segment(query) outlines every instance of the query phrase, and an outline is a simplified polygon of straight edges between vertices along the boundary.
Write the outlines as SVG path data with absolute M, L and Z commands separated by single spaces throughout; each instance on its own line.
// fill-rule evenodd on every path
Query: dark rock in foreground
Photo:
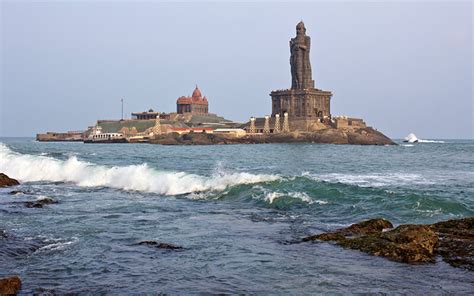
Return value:
M 21 280 L 18 276 L 14 276 L 12 277 L 4 278 L 0 279 L 0 295 L 16 295 L 19 290 L 20 290 L 21 286 Z
M 446 262 L 456 267 L 463 267 L 470 270 L 474 270 L 474 217 L 436 223 L 431 225 L 400 225 L 394 229 L 391 223 L 384 219 L 374 219 L 361 222 L 339 230 L 303 238 L 303 241 L 334 241 L 342 247 L 359 250 L 375 256 L 383 256 L 395 261 L 407 263 L 423 263 L 434 262 L 437 255 L 441 255 Z
M 17 180 L 13 179 L 2 173 L 0 173 L 0 188 L 2 187 L 6 187 L 18 185 L 20 184 Z
M 153 247 L 160 249 L 167 249 L 172 250 L 183 249 L 183 247 L 171 244 L 165 243 L 159 243 L 155 241 L 142 241 L 137 244 L 139 245 L 145 245 Z
M 367 128 L 351 129 L 345 130 L 341 129 L 329 128 L 313 132 L 295 132 L 291 133 L 248 135 L 241 137 L 236 137 L 220 134 L 192 133 L 180 135 L 175 133 L 162 135 L 149 141 L 153 144 L 172 145 L 208 145 L 231 144 L 252 144 L 275 143 L 310 143 L 333 144 L 377 145 L 395 145 L 393 141 L 381 133 L 369 127 Z
M 57 204 L 58 202 L 50 198 L 43 198 L 36 201 L 27 201 L 22 203 L 28 208 L 42 208 L 45 206 L 43 205 Z

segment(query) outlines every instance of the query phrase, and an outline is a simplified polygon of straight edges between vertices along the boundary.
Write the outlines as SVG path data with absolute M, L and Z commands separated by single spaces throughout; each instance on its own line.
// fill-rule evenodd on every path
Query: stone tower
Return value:
M 301 22 L 296 25 L 296 37 L 292 38 L 289 43 L 290 49 L 290 62 L 292 81 L 291 89 L 271 91 L 270 95 L 272 99 L 272 116 L 278 114 L 282 117 L 286 111 L 292 121 L 297 120 L 318 120 L 320 121 L 331 117 L 330 108 L 330 100 L 332 96 L 331 92 L 318 89 L 314 87 L 314 81 L 312 78 L 312 71 L 310 59 L 311 38 L 306 35 L 305 23 Z M 310 124 L 306 122 L 299 125 L 304 130 Z

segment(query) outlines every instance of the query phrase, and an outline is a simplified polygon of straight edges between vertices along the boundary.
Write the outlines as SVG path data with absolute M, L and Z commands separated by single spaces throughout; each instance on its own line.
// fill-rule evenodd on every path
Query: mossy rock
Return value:
M 374 255 L 387 257 L 391 260 L 408 263 L 434 262 L 434 249 L 438 241 L 437 235 L 428 226 L 422 225 L 402 225 L 390 231 L 379 234 L 372 234 L 354 238 L 349 238 L 339 241 L 339 245 L 345 247 L 362 251 Z

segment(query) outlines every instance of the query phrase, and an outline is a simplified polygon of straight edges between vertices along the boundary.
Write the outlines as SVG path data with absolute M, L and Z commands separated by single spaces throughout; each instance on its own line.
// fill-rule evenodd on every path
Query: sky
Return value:
M 247 121 L 249 117 L 271 114 L 270 90 L 290 88 L 289 39 L 295 36 L 295 26 L 300 20 L 304 21 L 311 40 L 311 63 L 316 87 L 333 93 L 331 114 L 364 118 L 367 123 L 393 138 L 401 138 L 412 132 L 420 138 L 474 139 L 473 78 L 473 5 L 470 1 L 406 2 L 389 1 L 248 2 L 226 2 L 88 1 L 0 1 L 1 5 L 0 64 L 0 136 L 29 136 L 48 131 L 84 130 L 98 119 L 121 119 L 120 99 L 124 98 L 126 118 L 132 112 L 153 109 L 162 112 L 175 112 L 177 97 L 191 95 L 196 83 L 209 101 L 209 111 L 236 121 Z

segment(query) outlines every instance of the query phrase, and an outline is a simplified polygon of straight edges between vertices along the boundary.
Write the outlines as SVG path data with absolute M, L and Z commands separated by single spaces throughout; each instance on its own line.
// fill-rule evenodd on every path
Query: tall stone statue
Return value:
M 310 51 L 311 41 L 309 36 L 306 36 L 306 29 L 304 24 L 302 21 L 297 24 L 296 29 L 297 37 L 290 39 L 290 54 L 291 52 L 290 60 L 292 80 L 292 89 L 309 89 L 314 88 L 314 82 L 312 79 L 312 73 L 309 55 Z
M 312 70 L 310 62 L 310 52 L 311 42 L 310 37 L 306 35 L 306 28 L 302 21 L 296 25 L 296 36 L 289 41 L 291 55 L 290 59 L 292 82 L 291 89 L 279 90 L 275 90 L 270 93 L 272 100 L 272 117 L 276 117 L 277 113 L 284 118 L 282 132 L 289 132 L 289 125 L 288 120 L 291 120 L 291 130 L 303 130 L 307 129 L 315 123 L 327 118 L 331 118 L 330 103 L 332 95 L 331 91 L 326 91 L 314 88 L 314 80 L 312 80 Z M 285 113 L 287 117 L 284 117 Z

